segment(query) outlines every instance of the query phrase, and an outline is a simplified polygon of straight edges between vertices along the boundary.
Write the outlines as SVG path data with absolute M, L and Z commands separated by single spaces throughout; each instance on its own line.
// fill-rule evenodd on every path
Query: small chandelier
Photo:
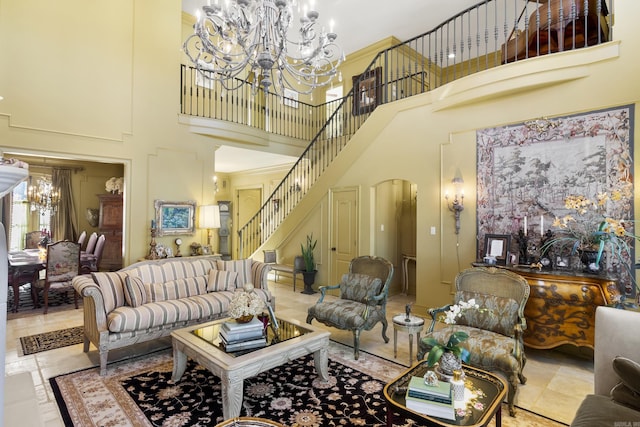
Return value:
M 303 10 L 297 42 L 290 40 L 288 34 L 293 18 L 293 10 L 296 0 L 225 0 L 223 6 L 208 0 L 208 4 L 202 7 L 203 16 L 198 12 L 193 34 L 186 39 L 183 46 L 184 51 L 204 79 L 219 81 L 226 90 L 235 90 L 245 84 L 251 84 L 255 93 L 259 85 L 266 93 L 271 89 L 282 97 L 286 88 L 301 94 L 309 94 L 315 89 L 329 84 L 337 74 L 340 82 L 343 78 L 336 68 L 345 60 L 343 51 L 335 42 L 337 36 L 330 27 L 328 33 L 323 26 L 318 33 L 316 25 L 319 12 L 312 10 Z
M 47 214 L 52 215 L 56 213 L 60 197 L 59 191 L 52 185 L 51 181 L 46 178 L 38 179 L 36 185 L 32 185 L 32 177 L 29 177 L 29 185 L 27 191 L 27 199 L 30 204 L 30 210 L 32 211 L 39 210 L 43 216 Z

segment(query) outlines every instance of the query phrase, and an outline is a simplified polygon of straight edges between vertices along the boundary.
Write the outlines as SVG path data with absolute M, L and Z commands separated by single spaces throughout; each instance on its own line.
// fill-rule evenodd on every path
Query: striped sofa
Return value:
M 250 259 L 233 261 L 223 261 L 214 256 L 201 256 L 142 261 L 115 272 L 100 272 L 75 277 L 72 285 L 83 298 L 84 318 L 84 352 L 88 352 L 91 342 L 99 349 L 101 375 L 107 375 L 107 358 L 109 350 L 165 336 L 175 329 L 225 317 L 234 291 L 247 283 L 253 283 L 256 292 L 274 308 L 275 302 L 267 286 L 267 275 L 270 269 L 270 265 Z

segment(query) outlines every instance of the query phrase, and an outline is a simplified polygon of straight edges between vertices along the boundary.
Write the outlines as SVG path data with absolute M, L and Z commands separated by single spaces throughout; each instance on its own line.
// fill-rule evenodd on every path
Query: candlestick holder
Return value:
M 153 227 L 150 229 L 151 233 L 151 239 L 149 253 L 145 258 L 146 259 L 152 260 L 159 259 L 159 257 L 156 250 L 156 245 L 157 245 L 155 240 L 157 228 Z

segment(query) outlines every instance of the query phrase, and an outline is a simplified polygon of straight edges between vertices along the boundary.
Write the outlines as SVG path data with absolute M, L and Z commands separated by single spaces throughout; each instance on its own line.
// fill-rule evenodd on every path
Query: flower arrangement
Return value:
M 123 177 L 115 178 L 117 177 L 112 177 L 106 181 L 105 186 L 105 190 L 108 192 L 115 194 L 122 194 L 124 186 L 124 184 Z
M 252 283 L 247 283 L 243 286 L 243 290 L 235 292 L 230 304 L 229 313 L 228 311 L 229 316 L 237 319 L 246 316 L 253 316 L 262 312 L 264 305 L 263 301 L 254 290 L 254 287 Z
M 616 268 L 620 268 L 623 276 L 631 281 L 637 290 L 637 285 L 631 263 L 633 242 L 640 238 L 632 232 L 633 228 L 633 221 L 629 220 L 614 218 L 607 216 L 607 205 L 611 203 L 628 204 L 631 197 L 628 187 L 623 190 L 615 190 L 610 193 L 599 193 L 594 201 L 582 195 L 574 195 L 566 197 L 564 206 L 571 212 L 561 217 L 556 217 L 553 223 L 556 235 L 544 243 L 541 249 L 543 254 L 554 248 L 562 252 L 567 250 L 572 256 L 582 251 L 595 251 L 597 255 L 592 270 L 597 270 L 604 253 L 609 253 L 611 257 L 611 264 Z
M 456 323 L 456 319 L 460 317 L 466 310 L 473 309 L 479 309 L 479 305 L 475 303 L 475 299 L 469 299 L 469 301 L 460 301 L 456 304 L 449 306 L 449 310 L 445 312 L 444 324 L 451 325 L 451 333 L 446 344 L 442 344 L 434 338 L 430 337 L 424 338 L 423 342 L 431 347 L 427 359 L 427 366 L 433 366 L 439 362 L 444 353 L 448 352 L 453 354 L 458 358 L 464 362 L 468 361 L 470 353 L 465 349 L 458 345 L 468 339 L 468 334 L 463 331 L 454 331 L 454 326 Z

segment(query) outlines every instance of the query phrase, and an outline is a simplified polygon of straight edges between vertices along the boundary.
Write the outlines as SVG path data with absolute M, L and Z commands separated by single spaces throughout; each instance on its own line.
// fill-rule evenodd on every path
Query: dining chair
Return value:
M 44 305 L 44 314 L 48 313 L 49 291 L 64 292 L 72 290 L 74 294 L 74 298 L 75 308 L 78 309 L 78 295 L 72 285 L 72 279 L 76 276 L 80 274 L 80 246 L 78 243 L 64 240 L 54 243 L 47 246 L 47 253 L 44 284 L 42 284 Z
M 98 239 L 96 244 L 95 249 L 93 254 L 89 254 L 85 252 L 85 254 L 81 256 L 81 274 L 88 274 L 99 271 L 103 250 L 106 242 L 106 238 L 103 233 Z
M 85 253 L 92 254 L 93 254 L 97 242 L 98 236 L 96 232 L 93 232 L 90 236 L 85 249 Z
M 28 232 L 25 235 L 25 244 L 24 249 L 38 249 L 38 245 L 42 239 L 46 236 L 46 233 L 39 230 Z
M 82 245 L 83 245 L 87 235 L 86 231 L 82 231 L 82 232 L 79 237 L 77 242 L 80 244 L 82 250 Z

